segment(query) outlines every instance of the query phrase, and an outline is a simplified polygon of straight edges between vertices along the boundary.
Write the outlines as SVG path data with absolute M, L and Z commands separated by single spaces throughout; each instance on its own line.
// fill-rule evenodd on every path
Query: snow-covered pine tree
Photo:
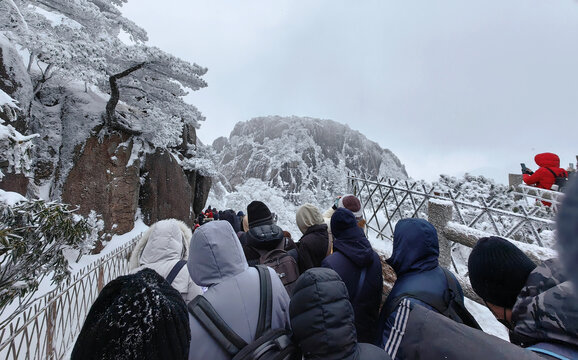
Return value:
M 0 29 L 9 39 L 27 49 L 29 53 L 28 70 L 35 86 L 34 90 L 36 95 L 48 81 L 60 81 L 81 80 L 98 86 L 100 90 L 111 95 L 106 111 L 105 124 L 118 127 L 137 133 L 142 133 L 156 146 L 176 145 L 175 133 L 181 133 L 183 122 L 198 128 L 204 118 L 194 106 L 184 102 L 185 88 L 197 90 L 207 85 L 201 77 L 208 69 L 175 57 L 159 49 L 145 45 L 147 38 L 146 32 L 121 14 L 119 8 L 127 0 L 10 0 L 0 2 Z M 128 34 L 133 43 L 125 44 L 119 37 L 121 30 Z M 118 113 L 117 105 L 121 102 L 128 106 Z
M 74 217 L 72 212 L 64 205 L 39 201 L 21 202 L 13 206 L 9 206 L 0 203 L 0 314 L 4 307 L 18 297 L 19 305 L 23 306 L 28 302 L 42 280 L 48 276 L 56 284 L 67 278 L 69 274 L 68 262 L 63 253 L 64 248 L 72 248 L 81 251 L 86 249 L 86 239 L 90 237 L 91 231 L 86 220 Z
M 3 170 L 13 173 L 19 173 L 28 175 L 31 170 L 31 165 L 32 161 L 31 157 L 32 141 L 37 135 L 33 135 L 25 136 L 19 132 L 10 125 L 5 125 L 1 117 L 3 116 L 9 119 L 13 116 L 13 111 L 17 106 L 15 101 L 7 94 L 0 89 L 0 155 L 0 181 L 4 175 Z

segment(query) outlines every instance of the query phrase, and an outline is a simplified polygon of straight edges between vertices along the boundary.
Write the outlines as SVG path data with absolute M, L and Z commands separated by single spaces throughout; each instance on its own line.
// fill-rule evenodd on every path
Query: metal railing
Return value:
M 541 206 L 528 209 L 523 206 L 516 206 L 517 213 L 493 207 L 495 201 L 488 201 L 482 198 L 476 204 L 461 199 L 462 194 L 449 191 L 442 192 L 424 184 L 403 180 L 383 180 L 377 181 L 351 175 L 348 178 L 350 192 L 356 195 L 360 200 L 366 216 L 366 226 L 369 234 L 373 231 L 378 238 L 392 240 L 395 224 L 402 218 L 426 218 L 437 230 L 439 242 L 439 261 L 441 265 L 448 268 L 453 265 L 455 274 L 462 287 L 465 296 L 476 302 L 484 304 L 471 287 L 469 279 L 459 274 L 452 255 L 452 249 L 459 244 L 470 248 L 474 246 L 478 239 L 485 236 L 497 235 L 512 241 L 534 261 L 555 256 L 554 250 L 542 246 L 545 240 L 552 241 L 554 223 L 551 211 Z
M 405 180 L 382 179 L 378 181 L 354 175 L 348 175 L 348 182 L 349 190 L 360 198 L 363 207 L 366 213 L 366 221 L 369 232 L 374 231 L 377 237 L 383 239 L 392 239 L 394 227 L 399 219 L 416 217 L 428 219 L 428 203 L 430 199 L 452 202 L 454 210 L 451 221 L 478 230 L 523 242 L 544 246 L 544 242 L 552 239 L 554 226 L 554 212 L 544 206 L 524 205 L 517 204 L 514 211 L 508 211 L 495 207 L 495 202 L 480 198 L 475 202 L 463 200 L 464 194 L 438 190 L 432 186 L 422 183 Z
M 140 237 L 138 236 L 72 276 L 70 280 L 35 301 L 25 308 L 4 321 L 4 325 L 0 330 L 0 359 L 62 359 L 72 347 L 74 342 L 80 331 L 90 308 L 101 290 L 108 282 L 119 276 L 127 274 L 129 270 L 128 261 L 130 254 Z

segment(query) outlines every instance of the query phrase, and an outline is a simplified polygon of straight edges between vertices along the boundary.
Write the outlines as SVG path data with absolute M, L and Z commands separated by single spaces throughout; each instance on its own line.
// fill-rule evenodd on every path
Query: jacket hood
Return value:
M 247 245 L 260 250 L 270 251 L 279 247 L 281 244 L 284 237 L 283 230 L 279 226 L 272 224 L 266 224 L 250 228 L 246 236 Z
M 415 219 L 403 219 L 397 222 L 394 232 L 393 248 L 392 255 L 387 262 L 395 271 L 398 276 L 411 272 L 419 272 L 431 270 L 438 266 L 439 247 L 437 233 L 433 225 L 423 219 Z
M 192 279 L 198 286 L 210 286 L 221 282 L 226 279 L 241 273 L 249 268 L 241 245 L 230 223 L 226 221 L 213 221 L 199 227 L 194 233 L 191 240 L 189 259 L 187 266 Z
M 560 161 L 559 156 L 553 153 L 540 153 L 542 154 L 537 154 L 534 159 L 537 165 L 541 167 L 553 167 L 558 168 L 560 165 Z
M 529 275 L 525 286 L 521 291 L 512 310 L 512 320 L 515 325 L 514 332 L 516 336 L 522 335 L 520 343 L 524 347 L 541 341 L 566 343 L 578 347 L 578 297 L 574 291 L 570 282 L 564 274 L 561 265 L 557 259 L 551 259 L 542 263 Z
M 296 222 L 302 234 L 305 234 L 310 227 L 314 225 L 317 225 L 325 223 L 323 217 L 317 207 L 309 203 L 304 205 L 299 208 L 296 214 Z
M 132 252 L 129 263 L 129 268 L 132 270 L 138 267 L 145 265 L 173 260 L 179 260 L 188 258 L 188 248 L 192 233 L 191 229 L 182 221 L 174 219 L 165 219 L 155 223 L 144 233 Z
M 373 262 L 373 249 L 370 244 L 363 231 L 358 225 L 355 216 L 350 210 L 343 208 L 338 208 L 331 217 L 331 227 L 333 238 L 333 246 L 334 250 L 338 251 L 355 263 L 359 267 L 366 267 Z
M 354 314 L 352 306 L 349 301 L 347 289 L 337 273 L 331 269 L 323 268 L 311 268 L 301 275 L 295 284 L 294 292 L 289 306 L 292 329 L 294 336 L 301 348 L 305 359 L 321 359 L 330 360 L 355 359 L 358 351 L 356 330 L 354 323 Z

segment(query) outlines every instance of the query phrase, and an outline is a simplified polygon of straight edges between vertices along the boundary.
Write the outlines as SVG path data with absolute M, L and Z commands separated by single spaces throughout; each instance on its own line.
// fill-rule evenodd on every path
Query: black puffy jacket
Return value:
M 334 270 L 323 268 L 312 268 L 303 273 L 296 283 L 290 305 L 290 311 L 291 325 L 295 339 L 301 348 L 305 360 L 313 359 L 336 360 L 372 360 L 391 359 L 385 351 L 373 345 L 357 342 L 357 334 L 355 329 L 353 308 L 348 299 L 348 292 L 345 285 Z

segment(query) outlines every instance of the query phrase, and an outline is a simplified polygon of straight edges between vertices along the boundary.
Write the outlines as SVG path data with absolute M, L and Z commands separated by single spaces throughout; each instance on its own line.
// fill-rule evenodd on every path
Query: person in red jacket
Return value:
M 550 190 L 555 182 L 556 176 L 562 176 L 567 177 L 568 175 L 567 171 L 560 167 L 560 160 L 557 154 L 549 153 L 542 153 L 535 156 L 535 162 L 540 168 L 533 173 L 525 173 L 523 176 L 523 181 L 527 184 L 536 186 L 536 187 Z
M 560 167 L 560 160 L 557 154 L 550 153 L 543 153 L 535 155 L 535 159 L 536 164 L 541 167 L 534 172 L 528 171 L 523 174 L 523 180 L 526 184 L 535 186 L 539 188 L 550 190 L 555 182 L 557 176 L 563 176 L 568 177 L 568 174 L 566 170 Z M 551 203 L 542 201 L 543 204 L 547 206 L 551 206 Z

